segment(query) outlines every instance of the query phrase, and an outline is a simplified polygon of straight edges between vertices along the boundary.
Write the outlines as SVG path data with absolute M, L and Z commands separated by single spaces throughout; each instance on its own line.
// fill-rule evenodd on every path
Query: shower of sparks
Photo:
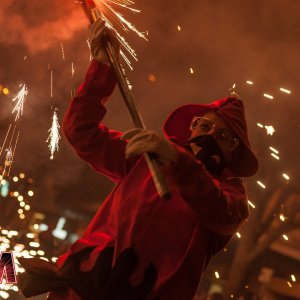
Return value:
M 12 99 L 13 102 L 17 101 L 17 102 L 12 112 L 12 114 L 16 112 L 16 114 L 15 121 L 19 119 L 19 117 L 23 115 L 24 104 L 26 99 L 26 97 L 28 94 L 28 90 L 26 84 L 22 84 L 24 85 L 20 85 L 21 89 L 15 98 Z
M 254 210 L 256 208 L 254 204 L 249 200 L 248 199 L 248 203 Z
M 280 91 L 285 92 L 283 93 L 291 94 L 291 91 L 284 88 L 280 88 Z
M 287 174 L 283 173 L 282 175 L 286 180 L 290 180 L 290 178 Z
M 280 157 L 275 154 L 276 153 L 271 153 L 271 154 L 275 159 L 280 160 Z
M 266 130 L 268 135 L 273 135 L 275 132 L 275 130 L 273 126 L 264 126 Z
M 51 76 L 50 81 L 51 81 L 50 84 L 50 97 L 53 98 L 53 70 L 51 70 L 51 73 L 50 78 Z
M 48 147 L 51 153 L 50 159 L 52 160 L 54 157 L 54 152 L 59 150 L 59 142 L 60 138 L 61 138 L 59 133 L 60 127 L 58 120 L 57 114 L 55 109 L 54 112 L 52 119 L 52 127 L 47 131 L 50 132 L 49 136 L 46 142 L 50 143 L 49 144 Z
M 267 187 L 260 181 L 256 181 L 258 182 L 256 183 L 264 189 Z
M 250 81 L 245 82 L 250 85 L 253 85 L 253 83 L 254 82 Z
M 264 98 L 265 97 L 272 100 L 274 99 L 274 97 L 268 94 L 264 94 Z
M 130 0 L 95 0 L 94 2 L 98 10 L 100 11 L 102 19 L 106 22 L 106 26 L 114 31 L 115 31 L 117 38 L 130 56 L 135 60 L 138 61 L 137 55 L 134 49 L 133 49 L 122 35 L 120 31 L 127 33 L 131 31 L 135 33 L 140 37 L 147 41 L 146 33 L 140 31 L 131 23 L 126 19 L 124 17 L 121 13 L 117 11 L 117 8 L 125 9 L 130 11 L 134 13 L 140 13 L 141 11 L 130 7 L 136 3 Z M 127 56 L 122 52 L 121 54 L 127 64 L 129 60 Z
M 61 47 L 63 60 L 65 60 L 65 55 L 63 45 L 61 42 Z
M 269 147 L 269 149 L 273 152 L 277 154 L 279 154 L 279 151 L 272 147 Z

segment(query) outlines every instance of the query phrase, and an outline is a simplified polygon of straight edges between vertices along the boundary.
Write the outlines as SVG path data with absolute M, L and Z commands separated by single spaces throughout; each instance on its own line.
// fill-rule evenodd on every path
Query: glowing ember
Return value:
M 218 272 L 216 270 L 215 272 L 215 276 L 218 280 L 220 277 L 220 276 Z
M 287 242 L 288 240 L 288 236 L 284 234 L 283 237 Z
M 279 151 L 272 147 L 269 147 L 270 150 L 277 154 L 279 154 Z
M 53 72 L 51 69 L 51 73 L 50 78 L 51 76 L 50 81 L 50 97 L 53 98 Z
M 254 82 L 250 81 L 245 82 L 250 85 L 253 85 L 253 83 Z
M 60 127 L 59 123 L 58 122 L 58 118 L 55 110 L 54 113 L 52 120 L 52 127 L 48 130 L 50 133 L 50 134 L 46 142 L 49 142 L 49 146 L 48 146 L 51 153 L 50 159 L 53 159 L 54 157 L 54 152 L 59 150 L 59 145 L 58 145 L 60 138 L 61 138 L 59 133 Z
M 194 74 L 194 71 L 192 67 L 190 67 L 190 73 L 193 74 Z
M 265 126 L 265 128 L 267 132 L 268 135 L 273 135 L 275 132 L 275 130 L 273 126 Z
M 295 282 L 296 282 L 296 278 L 295 275 L 292 274 L 291 277 L 292 281 Z
M 12 112 L 13 113 L 17 112 L 16 113 L 16 115 L 15 122 L 18 118 L 19 120 L 20 115 L 23 115 L 24 104 L 26 99 L 26 97 L 28 94 L 28 90 L 26 85 L 24 84 L 19 86 L 23 88 L 21 88 L 21 89 L 15 98 L 12 99 L 13 103 L 14 101 L 18 101 L 17 102 Z
M 264 98 L 265 97 L 272 100 L 274 99 L 274 97 L 268 94 L 264 94 Z
M 284 215 L 282 214 L 281 213 L 280 217 L 279 217 L 282 222 L 285 222 L 285 218 L 286 219 Z
M 290 178 L 287 174 L 283 173 L 282 175 L 286 180 L 290 180 Z
M 181 31 L 181 26 L 178 25 L 177 27 L 178 31 Z
M 73 78 L 75 72 L 74 63 L 72 61 L 71 69 L 71 73 Z
M 275 159 L 279 160 L 281 158 L 274 153 L 271 153 L 271 154 Z
M 265 128 L 264 127 L 261 123 L 257 123 L 257 126 L 261 128 Z
M 239 239 L 241 238 L 241 235 L 238 231 L 236 234 Z
M 61 47 L 63 60 L 65 60 L 65 57 L 63 45 L 61 42 Z
M 260 181 L 256 181 L 258 182 L 256 183 L 264 189 L 267 187 Z
M 256 208 L 254 204 L 249 200 L 248 199 L 248 204 L 253 208 L 255 209 Z
M 291 91 L 284 88 L 280 88 L 280 91 L 285 92 L 283 93 L 291 94 Z

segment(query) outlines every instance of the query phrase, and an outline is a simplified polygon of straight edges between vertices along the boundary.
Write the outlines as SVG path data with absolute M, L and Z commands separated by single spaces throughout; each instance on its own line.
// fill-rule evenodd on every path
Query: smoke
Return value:
M 7 45 L 17 45 L 24 44 L 32 55 L 40 51 L 48 49 L 55 43 L 71 40 L 75 33 L 87 26 L 87 20 L 78 3 L 76 6 L 73 2 L 68 3 L 64 1 L 39 1 L 35 0 L 25 1 L 24 2 L 19 10 L 20 1 L 14 0 L 6 0 L 1 4 L 2 6 L 0 12 L 0 28 L 5 29 L 0 36 L 0 43 Z M 58 17 L 54 19 L 55 15 Z

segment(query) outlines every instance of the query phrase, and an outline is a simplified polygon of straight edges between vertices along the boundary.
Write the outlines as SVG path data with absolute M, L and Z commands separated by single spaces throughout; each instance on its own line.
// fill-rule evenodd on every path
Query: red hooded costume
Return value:
M 103 105 L 107 97 L 111 95 L 115 86 L 115 80 L 111 67 L 92 61 L 84 82 L 79 88 L 77 96 L 73 98 L 64 118 L 63 132 L 79 156 L 98 172 L 105 175 L 115 182 L 116 186 L 104 202 L 81 239 L 74 243 L 66 254 L 59 258 L 58 265 L 62 266 L 69 255 L 89 246 L 97 246 L 87 259 L 81 263 L 81 270 L 90 270 L 103 249 L 109 246 L 114 246 L 114 262 L 123 250 L 133 245 L 139 257 L 139 264 L 130 280 L 133 285 L 141 281 L 146 268 L 152 261 L 158 270 L 157 282 L 149 299 L 172 300 L 192 299 L 204 271 L 213 255 L 220 251 L 235 233 L 248 216 L 248 207 L 246 193 L 240 177 L 253 175 L 257 170 L 257 161 L 249 145 L 243 105 L 241 101 L 235 98 L 222 99 L 209 105 L 186 105 L 177 109 L 168 118 L 163 129 L 168 138 L 175 137 L 179 143 L 173 144 L 177 149 L 177 162 L 163 169 L 165 173 L 173 194 L 172 198 L 166 201 L 159 198 L 145 160 L 143 156 L 128 160 L 125 159 L 126 141 L 120 140 L 122 133 L 110 130 L 101 123 L 106 111 Z M 203 164 L 184 148 L 190 133 L 189 126 L 194 116 L 200 116 L 211 110 L 215 111 L 229 125 L 240 141 L 240 146 L 231 167 L 224 170 L 220 177 L 213 177 L 205 168 Z M 53 299 L 80 299 L 70 288 L 65 294 L 51 293 Z

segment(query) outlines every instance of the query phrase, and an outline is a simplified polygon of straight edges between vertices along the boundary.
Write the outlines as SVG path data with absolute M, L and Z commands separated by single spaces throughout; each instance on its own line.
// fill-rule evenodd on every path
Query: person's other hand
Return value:
M 90 29 L 91 33 L 91 54 L 94 59 L 99 62 L 104 63 L 109 65 L 109 59 L 106 52 L 105 47 L 105 40 L 109 40 L 111 44 L 114 48 L 117 54 L 118 55 L 120 51 L 120 43 L 118 40 L 114 31 L 110 29 L 105 26 L 105 22 L 102 20 L 98 19 L 91 27 Z
M 141 129 L 136 128 L 131 130 L 124 133 L 122 137 L 123 140 L 128 140 L 126 148 L 126 158 L 129 158 L 133 156 L 138 155 L 145 153 L 152 153 L 156 155 L 158 160 L 161 164 L 169 164 L 176 161 L 176 150 L 172 144 L 164 137 L 160 135 L 156 132 L 151 130 Z

